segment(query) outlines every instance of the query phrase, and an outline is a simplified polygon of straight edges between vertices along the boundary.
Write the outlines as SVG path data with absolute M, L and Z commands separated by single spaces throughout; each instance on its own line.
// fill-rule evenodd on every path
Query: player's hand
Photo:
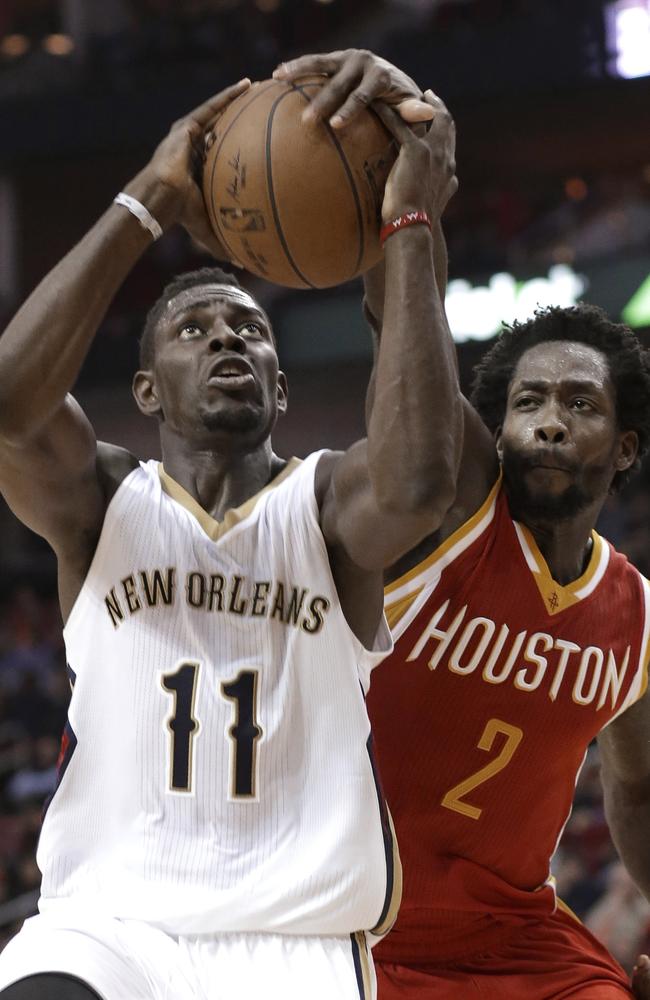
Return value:
M 349 49 L 325 54 L 307 55 L 280 65 L 273 73 L 274 78 L 290 82 L 308 75 L 324 75 L 330 78 L 319 93 L 312 99 L 304 114 L 305 118 L 328 120 L 332 128 L 342 128 L 374 100 L 381 100 L 395 108 L 404 121 L 413 123 L 432 120 L 432 112 L 420 89 L 410 77 L 384 59 L 367 50 Z
M 458 188 L 458 181 L 455 174 L 455 124 L 443 101 L 430 91 L 426 91 L 424 98 L 432 113 L 431 124 L 424 135 L 416 135 L 391 108 L 376 104 L 375 109 L 386 126 L 400 145 L 400 150 L 386 183 L 382 208 L 382 218 L 385 223 L 407 212 L 425 210 L 433 223 L 440 218 L 448 202 Z
M 632 974 L 632 990 L 636 1000 L 650 1000 L 650 958 L 646 955 L 642 955 L 638 958 Z
M 246 78 L 220 92 L 174 123 L 169 132 L 156 149 L 148 165 L 135 180 L 133 191 L 129 185 L 126 190 L 138 197 L 136 190 L 138 183 L 146 185 L 145 190 L 154 189 L 145 200 L 146 205 L 162 225 L 178 221 L 195 240 L 217 259 L 228 260 L 228 255 L 211 228 L 205 208 L 201 186 L 203 165 L 206 153 L 206 138 L 218 117 L 231 102 L 250 87 L 250 80 Z

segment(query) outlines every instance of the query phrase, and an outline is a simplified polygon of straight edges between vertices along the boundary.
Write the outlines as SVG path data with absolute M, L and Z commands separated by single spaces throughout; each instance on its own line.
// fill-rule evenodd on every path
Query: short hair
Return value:
M 636 431 L 639 443 L 637 457 L 630 469 L 619 472 L 613 477 L 611 491 L 618 491 L 640 466 L 640 461 L 650 445 L 650 354 L 629 327 L 611 321 L 602 309 L 593 305 L 583 303 L 567 308 L 554 306 L 538 309 L 530 320 L 506 325 L 497 340 L 475 368 L 471 400 L 492 434 L 503 424 L 509 387 L 521 356 L 531 347 L 549 341 L 566 341 L 582 343 L 600 351 L 606 358 L 615 393 L 616 418 L 619 429 Z
M 155 355 L 155 330 L 169 300 L 185 290 L 195 286 L 210 284 L 230 285 L 239 288 L 243 288 L 236 277 L 217 266 L 198 269 L 175 276 L 164 288 L 160 296 L 148 311 L 142 333 L 139 340 L 139 364 L 141 369 L 148 370 L 153 366 Z

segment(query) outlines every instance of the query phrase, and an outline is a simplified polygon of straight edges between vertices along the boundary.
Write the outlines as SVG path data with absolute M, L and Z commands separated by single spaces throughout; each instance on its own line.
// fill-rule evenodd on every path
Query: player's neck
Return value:
M 532 534 L 554 580 L 561 585 L 566 585 L 578 579 L 586 570 L 590 560 L 593 546 L 591 533 L 595 522 L 591 512 L 585 512 L 584 516 L 578 516 L 569 520 L 557 522 L 547 522 L 526 520 L 526 526 Z
M 165 472 L 190 494 L 205 511 L 216 520 L 221 521 L 226 511 L 238 507 L 260 491 L 281 469 L 283 462 L 273 454 L 270 439 L 264 442 L 254 450 L 224 454 L 213 450 L 193 448 L 184 441 L 162 441 L 163 465 Z

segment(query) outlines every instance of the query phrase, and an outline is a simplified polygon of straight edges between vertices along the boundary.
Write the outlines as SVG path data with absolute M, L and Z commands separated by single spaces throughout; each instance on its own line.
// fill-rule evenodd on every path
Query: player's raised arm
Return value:
M 436 210 L 432 215 L 431 230 L 430 255 L 440 301 L 443 306 L 444 326 L 450 339 L 451 337 L 444 312 L 444 305 L 447 285 L 448 269 L 447 249 L 441 220 L 448 201 L 458 188 L 455 176 L 452 182 L 439 192 Z M 373 334 L 374 358 L 375 362 L 384 319 L 384 307 L 386 283 L 386 268 L 385 259 L 383 258 L 373 267 L 363 274 L 364 289 L 363 310 Z M 369 420 L 373 405 L 375 382 L 375 367 L 372 373 L 368 388 L 366 403 L 367 420 Z M 433 108 L 437 99 L 431 90 L 426 90 L 424 97 L 428 107 Z M 385 118 L 385 114 L 380 103 L 376 108 Z M 438 327 L 437 332 L 442 328 Z
M 339 460 L 321 509 L 323 528 L 328 543 L 341 546 L 358 565 L 370 570 L 384 567 L 436 528 L 454 500 L 459 455 L 462 447 L 462 401 L 458 384 L 453 344 L 446 332 L 446 322 L 432 264 L 432 232 L 450 185 L 455 186 L 454 123 L 441 101 L 434 100 L 435 115 L 430 131 L 420 139 L 395 114 L 391 125 L 402 146 L 387 183 L 382 210 L 385 237 L 386 291 L 383 332 L 376 365 L 375 403 L 369 421 L 367 441 L 356 445 Z M 444 421 L 436 421 L 437 412 L 445 415 Z
M 274 75 L 279 79 L 294 80 L 308 73 L 322 74 L 330 78 L 309 106 L 309 114 L 328 120 L 333 127 L 342 129 L 369 103 L 381 114 L 382 103 L 387 104 L 421 135 L 434 112 L 435 98 L 430 90 L 422 91 L 415 81 L 397 67 L 367 50 L 349 49 L 325 54 L 304 56 L 278 67 Z M 437 543 L 480 506 L 493 484 L 497 471 L 493 438 L 469 402 L 463 398 L 463 448 L 456 488 L 456 502 L 431 543 Z M 376 349 L 383 328 L 384 314 L 386 262 L 385 258 L 364 274 L 364 313 L 374 332 Z M 432 217 L 432 236 L 428 248 L 437 283 L 439 300 L 444 303 L 447 281 L 447 252 L 441 221 L 446 202 L 455 189 L 448 187 L 439 192 L 440 201 Z M 438 315 L 429 331 L 431 336 L 440 337 L 443 330 L 452 341 L 447 324 L 440 324 Z M 375 371 L 368 388 L 367 420 L 372 412 L 375 388 Z M 447 416 L 442 409 L 445 396 L 439 396 L 434 419 L 446 422 Z
M 215 96 L 174 125 L 144 169 L 126 185 L 119 204 L 112 204 L 94 226 L 45 278 L 26 301 L 0 339 L 0 489 L 19 518 L 49 540 L 59 554 L 67 548 L 68 536 L 95 530 L 103 518 L 104 503 L 96 466 L 96 442 L 93 430 L 70 393 L 97 330 L 119 286 L 152 241 L 174 222 L 180 222 L 216 253 L 203 212 L 201 194 L 194 177 L 205 133 L 218 111 L 250 85 L 246 79 Z
M 470 402 L 462 396 L 463 425 L 463 445 L 459 460 L 455 503 L 430 539 L 429 547 L 434 547 L 451 534 L 467 517 L 478 509 L 494 483 L 497 473 L 497 465 L 493 437 Z M 436 339 L 445 333 L 455 355 L 455 351 L 444 311 L 448 274 L 448 255 L 442 224 L 442 217 L 448 200 L 456 189 L 448 188 L 440 193 L 437 216 L 432 220 L 431 263 L 434 271 L 439 297 L 443 305 L 444 324 L 433 324 L 430 333 Z M 376 364 L 378 347 L 383 328 L 386 275 L 386 263 L 384 259 L 363 275 L 364 287 L 363 313 L 372 329 Z M 366 412 L 368 423 L 374 404 L 376 370 L 374 367 L 367 391 Z M 405 563 L 400 562 L 389 570 L 388 579 L 398 576 L 411 564 L 408 557 Z M 446 418 L 444 410 L 435 408 L 435 420 L 445 422 Z M 427 103 L 436 99 L 431 91 L 427 89 L 422 96 Z M 420 558 L 426 555 L 426 549 L 418 549 Z M 439 402 L 444 406 L 444 397 L 440 397 Z

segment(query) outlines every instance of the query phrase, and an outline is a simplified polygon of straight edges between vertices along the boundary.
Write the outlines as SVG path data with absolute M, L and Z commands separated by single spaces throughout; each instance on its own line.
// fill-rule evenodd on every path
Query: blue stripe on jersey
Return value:
M 394 839 L 385 798 L 382 789 L 379 775 L 374 756 L 372 733 L 370 734 L 366 744 L 368 754 L 372 770 L 378 800 L 386 865 L 386 891 L 385 898 L 381 913 L 373 931 L 381 927 L 385 920 L 393 898 L 395 874 L 394 867 Z
M 359 944 L 354 933 L 350 936 L 354 966 L 360 1000 L 371 1000 L 366 995 L 364 983 L 363 971 Z
M 70 724 L 69 719 L 67 719 L 62 735 L 60 749 L 57 764 L 57 776 L 55 788 L 45 801 L 42 812 L 42 819 L 44 819 L 48 809 L 60 785 L 77 745 L 77 738 Z M 73 670 L 67 664 L 67 672 L 71 687 L 72 689 L 76 680 L 76 676 Z

